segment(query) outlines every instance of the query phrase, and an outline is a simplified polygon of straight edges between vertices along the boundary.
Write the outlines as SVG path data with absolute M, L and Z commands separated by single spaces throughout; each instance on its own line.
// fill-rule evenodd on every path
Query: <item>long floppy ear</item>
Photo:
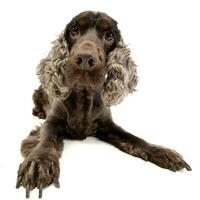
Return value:
M 110 106 L 118 104 L 123 100 L 125 96 L 134 91 L 138 81 L 137 71 L 136 67 L 137 67 L 134 62 L 130 56 L 130 51 L 124 43 L 122 38 L 121 38 L 117 46 L 108 56 L 106 65 L 107 71 L 107 76 L 102 93 L 102 98 L 105 105 Z
M 69 88 L 64 85 L 64 68 L 66 67 L 68 56 L 69 55 L 67 42 L 65 40 L 64 36 L 64 32 L 62 32 L 59 36 L 53 43 L 52 49 L 51 50 L 47 56 L 47 57 L 41 60 L 40 63 L 37 68 L 37 74 L 41 83 L 41 84 L 44 89 L 50 96 L 55 97 L 61 99 L 65 99 L 69 94 Z

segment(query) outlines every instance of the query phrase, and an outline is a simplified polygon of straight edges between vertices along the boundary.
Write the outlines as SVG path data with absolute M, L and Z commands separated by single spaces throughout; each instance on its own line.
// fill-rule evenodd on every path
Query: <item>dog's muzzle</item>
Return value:
M 71 55 L 73 59 L 74 64 L 80 69 L 87 70 L 91 70 L 97 66 L 103 63 L 100 62 L 104 59 L 101 57 L 103 57 L 102 53 L 100 51 L 101 48 L 97 46 L 95 42 L 89 41 L 84 41 L 76 45 L 72 51 L 72 53 Z

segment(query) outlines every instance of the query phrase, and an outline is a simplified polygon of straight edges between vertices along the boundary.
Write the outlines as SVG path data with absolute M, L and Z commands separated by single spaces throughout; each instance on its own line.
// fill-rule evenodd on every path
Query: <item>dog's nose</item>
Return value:
M 79 68 L 80 67 L 82 69 L 88 70 L 95 66 L 97 63 L 97 59 L 93 56 L 89 54 L 80 54 L 75 57 L 75 61 Z

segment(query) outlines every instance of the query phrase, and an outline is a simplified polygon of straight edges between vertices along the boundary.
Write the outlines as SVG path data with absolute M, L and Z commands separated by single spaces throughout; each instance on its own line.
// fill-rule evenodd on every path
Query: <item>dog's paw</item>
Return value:
M 191 171 L 192 170 L 190 166 L 186 163 L 181 155 L 175 151 L 170 149 L 159 146 L 153 145 L 151 145 L 148 149 L 142 156 L 144 160 L 149 161 L 163 168 L 168 169 L 174 172 L 185 168 L 186 169 L 189 171 Z
M 46 115 L 43 109 L 41 108 L 35 107 L 34 109 L 33 107 L 32 114 L 40 119 L 45 119 L 46 117 Z
M 33 154 L 29 156 L 21 163 L 19 167 L 17 180 L 16 187 L 17 189 L 21 186 L 23 186 L 26 190 L 26 198 L 29 198 L 31 190 L 37 187 L 39 190 L 39 198 L 43 197 L 42 196 L 42 189 L 46 187 L 53 183 L 54 183 L 57 188 L 59 188 L 59 181 L 58 181 L 60 169 L 59 168 L 59 163 L 58 158 L 55 158 L 55 156 L 48 153 L 42 154 Z

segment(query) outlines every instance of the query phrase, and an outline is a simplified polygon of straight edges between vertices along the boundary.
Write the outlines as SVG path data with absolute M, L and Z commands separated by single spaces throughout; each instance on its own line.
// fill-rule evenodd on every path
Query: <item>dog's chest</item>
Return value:
M 98 107 L 94 101 L 94 96 L 90 93 L 84 91 L 80 93 L 72 94 L 69 98 L 67 104 L 67 133 L 69 137 L 79 139 L 84 139 L 95 132 L 97 126 L 95 122 L 95 118 L 96 118 L 98 112 L 97 109 Z

